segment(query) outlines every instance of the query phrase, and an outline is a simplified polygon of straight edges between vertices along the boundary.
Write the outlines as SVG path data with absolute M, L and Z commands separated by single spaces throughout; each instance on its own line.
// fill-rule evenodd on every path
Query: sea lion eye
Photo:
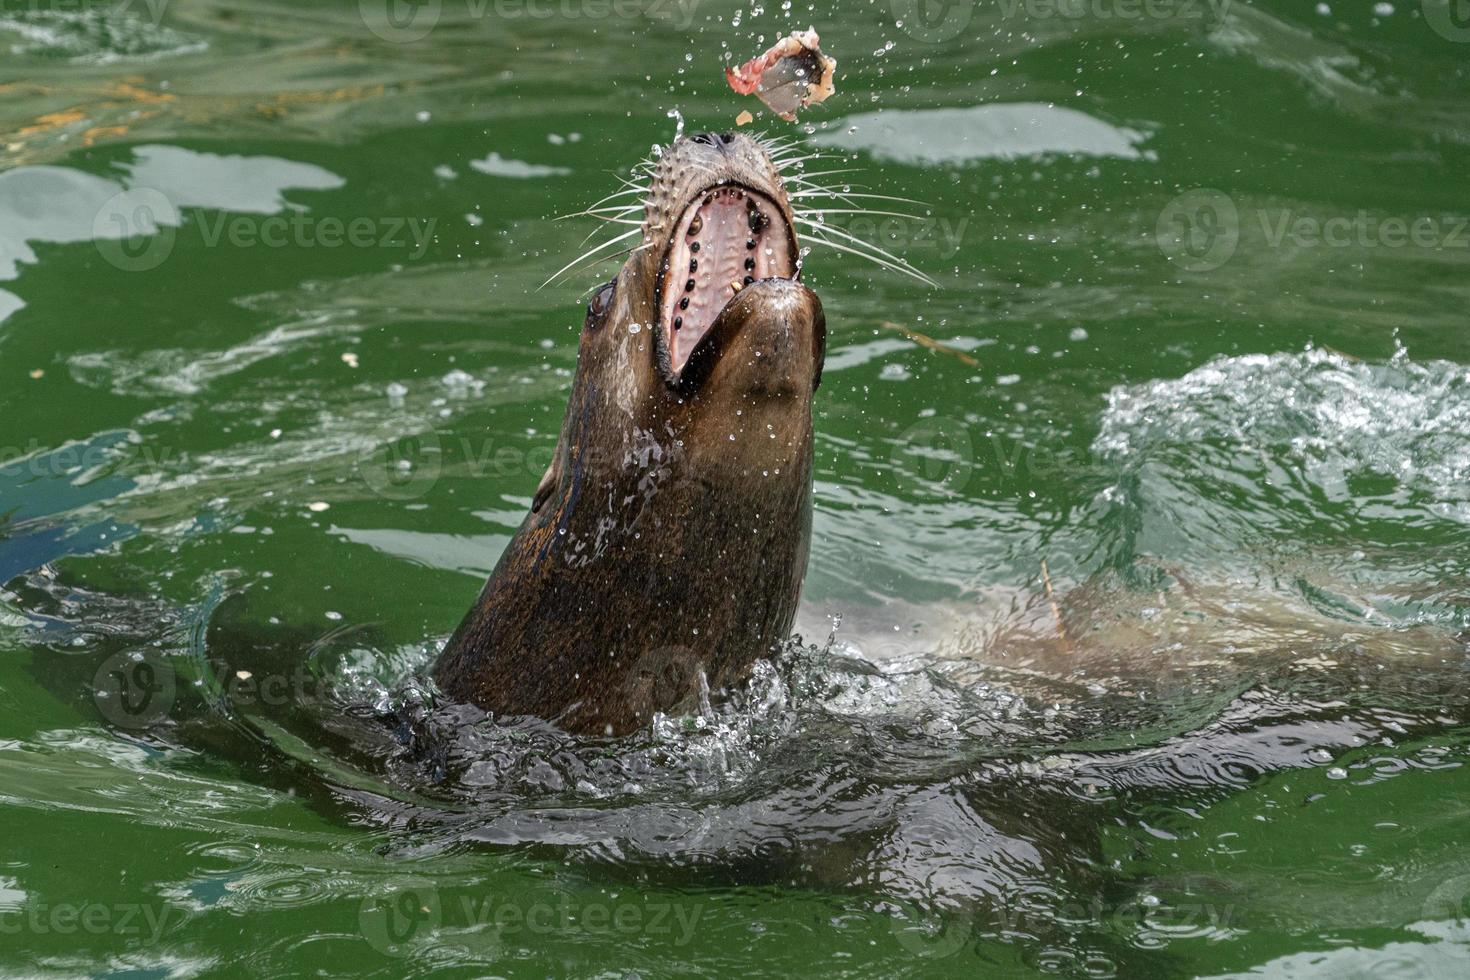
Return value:
M 615 291 L 616 280 L 607 283 L 598 289 L 588 305 L 585 329 L 595 329 L 601 325 L 611 307 Z

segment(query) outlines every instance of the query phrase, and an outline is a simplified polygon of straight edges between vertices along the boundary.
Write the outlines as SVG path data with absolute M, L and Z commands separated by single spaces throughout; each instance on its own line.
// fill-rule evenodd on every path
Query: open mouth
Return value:
M 731 300 L 747 285 L 766 278 L 795 278 L 795 235 L 778 206 L 767 196 L 737 185 L 720 185 L 697 194 L 675 226 L 660 277 L 660 318 L 673 374 L 679 375 L 693 350 Z

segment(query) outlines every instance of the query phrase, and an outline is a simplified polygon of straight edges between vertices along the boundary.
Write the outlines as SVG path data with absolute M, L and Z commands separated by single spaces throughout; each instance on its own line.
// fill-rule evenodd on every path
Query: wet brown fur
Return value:
M 734 683 L 790 632 L 806 567 L 811 525 L 812 403 L 824 356 L 825 322 L 818 297 L 800 283 L 776 279 L 753 283 L 738 294 L 695 348 L 681 376 L 673 375 L 658 318 L 657 289 L 671 230 L 691 199 L 711 187 L 730 182 L 766 194 L 791 222 L 791 208 L 778 174 L 760 143 L 741 133 L 683 139 L 663 155 L 646 200 L 643 243 L 619 272 L 608 308 L 590 312 L 581 336 L 576 374 L 556 453 L 527 517 L 440 658 L 435 677 L 445 694 L 498 714 L 537 715 L 576 732 L 625 734 L 698 694 L 701 673 L 714 688 Z

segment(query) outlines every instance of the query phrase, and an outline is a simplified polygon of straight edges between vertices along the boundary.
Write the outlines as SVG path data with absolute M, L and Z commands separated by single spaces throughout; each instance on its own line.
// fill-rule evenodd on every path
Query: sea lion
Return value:
M 735 682 L 790 632 L 806 567 L 811 527 L 812 404 L 824 361 L 826 324 L 819 297 L 798 281 L 800 264 L 794 217 L 779 170 L 757 138 L 730 133 L 691 135 L 668 148 L 652 173 L 643 208 L 642 239 L 615 279 L 594 294 L 581 332 L 577 368 L 556 452 L 526 518 L 436 664 L 435 678 L 443 694 L 499 715 L 536 715 L 575 733 L 625 734 L 699 693 L 702 682 L 716 688 Z

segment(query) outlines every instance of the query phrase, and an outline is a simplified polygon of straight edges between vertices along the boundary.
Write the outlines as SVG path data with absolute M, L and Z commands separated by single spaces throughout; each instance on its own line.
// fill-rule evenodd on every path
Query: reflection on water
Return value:
M 324 190 L 342 187 L 342 179 L 318 167 L 270 157 L 225 156 L 199 153 L 176 147 L 143 145 L 133 148 L 133 159 L 119 164 L 126 175 L 115 181 L 58 166 L 20 167 L 0 173 L 0 281 L 18 278 L 20 264 L 38 262 L 33 244 L 95 243 L 100 253 L 123 268 L 152 268 L 164 259 L 176 229 L 184 223 L 182 208 L 206 208 L 240 213 L 275 214 L 289 208 L 282 192 L 289 190 Z M 155 254 L 131 254 L 111 242 L 137 238 L 161 238 L 150 245 Z
M 1036 102 L 972 106 L 967 108 L 864 113 L 841 120 L 842 130 L 814 138 L 815 145 L 870 152 L 876 159 L 923 165 L 964 163 L 989 158 L 1008 159 L 1038 157 L 1050 154 L 1117 157 L 1124 159 L 1150 159 L 1149 151 L 1138 148 L 1148 137 L 1135 130 L 1113 126 L 1075 110 Z
M 159 24 L 164 4 L 152 0 L 116 8 L 100 6 L 76 9 L 46 9 L 38 6 L 0 11 L 0 30 L 14 34 L 18 38 L 8 46 L 11 55 L 44 58 L 65 58 L 76 64 L 106 65 L 121 62 L 144 62 L 165 57 L 203 53 L 209 49 L 204 39 Z

